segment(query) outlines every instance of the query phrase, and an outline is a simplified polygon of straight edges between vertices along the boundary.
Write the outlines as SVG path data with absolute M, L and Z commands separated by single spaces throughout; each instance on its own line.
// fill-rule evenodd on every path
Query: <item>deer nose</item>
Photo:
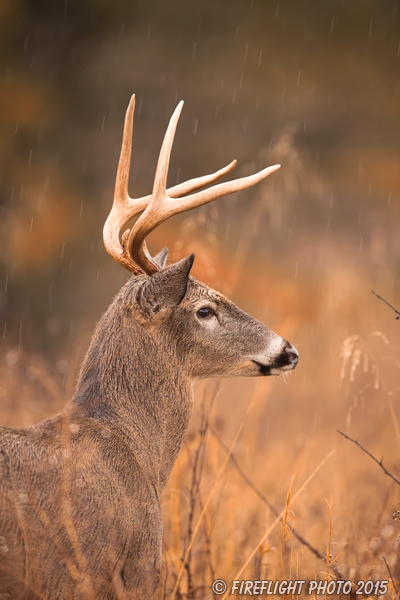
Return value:
M 284 350 L 289 359 L 289 362 L 294 365 L 293 366 L 294 368 L 297 364 L 299 359 L 299 355 L 295 347 L 288 342 L 286 340 L 286 344 Z

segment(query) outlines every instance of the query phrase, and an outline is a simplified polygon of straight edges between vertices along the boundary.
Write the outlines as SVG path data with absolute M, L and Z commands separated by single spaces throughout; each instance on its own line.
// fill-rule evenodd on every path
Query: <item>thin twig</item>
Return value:
M 189 447 L 188 449 L 189 457 L 189 464 L 192 469 L 192 480 L 190 492 L 189 512 L 188 521 L 188 541 L 192 538 L 192 530 L 194 515 L 196 507 L 196 503 L 199 501 L 202 509 L 200 498 L 200 484 L 203 472 L 206 436 L 209 425 L 210 415 L 216 395 L 215 393 L 207 412 L 205 408 L 205 395 L 203 395 L 201 424 L 199 432 L 200 434 L 200 440 L 196 449 L 193 463 L 192 464 Z M 195 598 L 195 591 L 193 587 L 191 565 L 192 553 L 190 550 L 185 565 L 187 573 L 188 598 Z M 209 546 L 210 539 L 208 535 L 207 528 L 205 528 L 205 536 Z M 218 381 L 216 392 L 218 392 L 219 383 Z
M 385 468 L 382 462 L 382 458 L 381 460 L 379 460 L 361 445 L 358 441 L 353 439 L 344 433 L 337 429 L 337 432 L 347 439 L 351 441 L 355 444 L 362 450 L 379 465 L 384 472 L 384 473 L 390 477 L 399 485 L 400 485 L 400 480 Z
M 275 517 L 279 517 L 279 512 L 268 500 L 261 490 L 256 486 L 242 469 L 232 453 L 229 458 L 239 474 L 245 482 L 263 502 L 269 509 L 273 513 Z M 326 558 L 315 548 L 293 527 L 291 532 L 298 540 L 301 544 L 307 548 L 321 561 L 325 562 Z M 226 453 L 230 450 L 229 449 L 216 432 L 212 425 L 209 425 L 209 429 Z M 330 565 L 331 570 L 332 569 L 339 580 L 345 579 L 335 565 Z M 282 517 L 280 521 L 284 521 Z
M 205 409 L 206 397 L 206 392 L 203 396 L 202 405 L 201 425 L 199 430 L 200 438 L 198 445 L 195 452 L 194 462 L 192 462 L 189 446 L 187 446 L 189 461 L 189 465 L 192 470 L 192 479 L 190 491 L 189 511 L 188 520 L 188 543 L 190 542 L 193 533 L 192 529 L 195 510 L 197 500 L 202 510 L 203 506 L 201 500 L 200 484 L 203 472 L 205 451 L 206 436 L 209 426 L 210 416 L 213 406 L 215 400 L 218 395 L 220 387 L 220 381 L 217 382 L 213 396 L 207 410 Z M 181 561 L 185 561 L 184 565 L 187 572 L 187 585 L 188 589 L 187 598 L 195 598 L 195 590 L 193 587 L 191 567 L 192 552 L 188 552 L 185 562 L 186 548 Z M 208 547 L 211 545 L 206 525 L 204 531 Z M 213 570 L 210 559 L 210 570 Z
M 382 297 L 373 291 L 371 289 L 371 293 L 372 293 L 378 298 L 388 305 L 396 314 L 396 320 L 400 319 L 400 312 L 395 308 L 386 300 Z
M 384 561 L 391 579 L 392 583 L 396 593 L 397 599 L 399 596 L 399 591 L 395 583 L 389 566 L 386 560 L 385 556 L 383 556 L 383 561 Z

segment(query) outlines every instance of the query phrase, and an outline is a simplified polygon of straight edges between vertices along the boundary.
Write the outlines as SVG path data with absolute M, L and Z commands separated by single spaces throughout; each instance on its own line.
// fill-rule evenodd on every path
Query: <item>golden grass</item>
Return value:
M 244 481 L 234 467 L 226 468 L 227 455 L 209 432 L 206 440 L 203 473 L 198 479 L 195 511 L 199 522 L 203 517 L 202 527 L 197 527 L 198 535 L 188 535 L 190 477 L 192 472 L 190 457 L 194 455 L 202 438 L 194 432 L 180 456 L 163 499 L 166 578 L 160 597 L 204 598 L 212 597 L 210 587 L 214 577 L 229 581 L 240 579 L 328 579 L 338 577 L 335 567 L 346 578 L 356 582 L 360 579 L 390 579 L 382 555 L 386 558 L 394 577 L 398 577 L 399 528 L 392 518 L 392 513 L 399 500 L 399 491 L 366 456 L 336 439 L 332 431 L 315 431 L 313 438 L 295 457 L 291 455 L 294 439 L 295 423 L 286 423 L 292 433 L 279 441 L 275 439 L 272 451 L 264 452 L 254 448 L 258 433 L 255 420 L 246 437 L 246 425 L 251 426 L 248 419 L 241 436 L 231 444 L 247 474 L 256 485 L 273 498 L 280 515 L 276 517 Z M 293 527 L 325 558 L 320 561 L 293 536 Z M 246 445 L 246 453 L 253 454 L 252 459 L 242 459 Z M 253 437 L 253 448 L 249 448 L 245 440 Z M 390 583 L 388 598 L 396 597 Z M 325 448 L 331 448 L 329 454 L 324 456 Z

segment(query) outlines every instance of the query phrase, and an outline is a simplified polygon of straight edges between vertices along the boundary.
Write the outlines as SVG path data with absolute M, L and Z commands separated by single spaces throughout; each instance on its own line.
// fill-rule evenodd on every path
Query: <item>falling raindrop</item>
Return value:
M 60 373 L 65 374 L 68 370 L 68 366 L 69 366 L 67 361 L 63 359 L 59 360 L 58 360 L 56 365 L 57 369 Z
M 52 306 L 52 294 L 53 284 L 50 284 L 48 296 L 48 310 L 51 310 Z

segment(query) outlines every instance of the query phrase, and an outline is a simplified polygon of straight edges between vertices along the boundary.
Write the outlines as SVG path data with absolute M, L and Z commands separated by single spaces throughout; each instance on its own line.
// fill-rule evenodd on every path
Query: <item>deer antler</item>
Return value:
M 278 169 L 280 165 L 271 166 L 253 175 L 219 185 L 188 196 L 186 194 L 213 183 L 232 170 L 236 164 L 236 160 L 217 172 L 182 183 L 167 190 L 166 185 L 171 151 L 177 125 L 183 105 L 181 100 L 171 118 L 161 149 L 154 181 L 152 194 L 138 199 L 131 199 L 128 194 L 128 185 L 131 154 L 133 120 L 135 96 L 132 96 L 126 113 L 121 151 L 117 174 L 113 206 L 104 226 L 103 235 L 105 247 L 114 259 L 134 274 L 145 272 L 150 275 L 156 272 L 161 268 L 150 255 L 146 246 L 146 237 L 159 225 L 171 216 L 210 202 L 218 198 L 254 185 Z M 120 244 L 119 235 L 124 225 L 133 217 L 144 211 L 131 230 L 124 233 Z

